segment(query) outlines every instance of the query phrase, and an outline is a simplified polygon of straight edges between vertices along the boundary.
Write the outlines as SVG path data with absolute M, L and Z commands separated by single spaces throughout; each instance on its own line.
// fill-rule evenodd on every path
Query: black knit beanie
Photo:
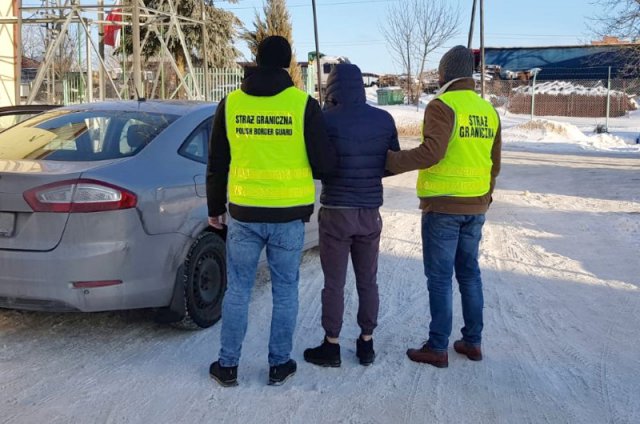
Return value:
M 283 36 L 269 36 L 262 40 L 258 47 L 256 58 L 256 62 L 258 66 L 266 67 L 285 68 L 289 68 L 292 56 L 292 51 L 289 42 Z
M 443 55 L 440 62 L 438 71 L 440 80 L 443 83 L 447 83 L 458 78 L 469 78 L 473 76 L 474 66 L 474 57 L 472 51 L 464 46 L 459 45 L 452 48 Z

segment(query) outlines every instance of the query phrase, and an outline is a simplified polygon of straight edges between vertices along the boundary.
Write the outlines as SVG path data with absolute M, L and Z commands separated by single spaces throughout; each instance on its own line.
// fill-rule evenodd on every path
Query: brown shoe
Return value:
M 453 346 L 455 351 L 460 354 L 465 355 L 472 361 L 482 361 L 482 356 L 481 347 L 472 345 L 468 343 L 463 340 L 455 341 Z
M 436 367 L 441 368 L 448 368 L 448 354 L 446 351 L 442 352 L 435 351 L 430 348 L 425 344 L 419 349 L 407 349 L 407 355 L 409 359 L 415 362 L 427 363 Z

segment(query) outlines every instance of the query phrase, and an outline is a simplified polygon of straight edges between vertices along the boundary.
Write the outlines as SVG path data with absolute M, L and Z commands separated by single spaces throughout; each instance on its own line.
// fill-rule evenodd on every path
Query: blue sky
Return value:
M 492 47 L 506 46 L 570 45 L 587 43 L 594 38 L 589 29 L 589 18 L 602 11 L 602 7 L 592 4 L 592 0 L 544 0 L 526 1 L 504 0 L 485 0 L 485 44 Z M 320 51 L 326 54 L 347 56 L 365 72 L 388 73 L 401 73 L 387 50 L 384 38 L 379 29 L 389 5 L 403 0 L 316 0 L 319 24 Z M 294 36 L 294 46 L 299 60 L 306 60 L 306 54 L 314 49 L 313 26 L 311 0 L 287 0 L 292 20 Z M 233 10 L 249 29 L 253 27 L 254 10 L 262 6 L 263 0 L 241 0 L 236 5 L 218 1 L 216 6 Z M 461 16 L 459 35 L 450 41 L 446 47 L 462 44 L 466 45 L 471 11 L 472 0 L 446 0 L 459 5 Z M 428 62 L 429 68 L 435 68 L 445 48 L 433 53 Z M 479 22 L 477 20 L 473 46 L 479 46 Z M 249 54 L 244 43 L 240 42 L 238 47 L 249 59 Z

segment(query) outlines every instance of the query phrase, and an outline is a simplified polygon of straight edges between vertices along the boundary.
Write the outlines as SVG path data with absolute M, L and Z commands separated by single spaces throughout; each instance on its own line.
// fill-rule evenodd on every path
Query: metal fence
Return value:
M 639 108 L 635 98 L 640 95 L 640 80 L 636 79 L 611 78 L 597 79 L 575 79 L 568 78 L 564 79 L 542 81 L 534 79 L 528 81 L 495 79 L 485 82 L 485 88 L 486 98 L 491 101 L 493 105 L 503 112 L 524 115 L 529 115 L 531 119 L 538 117 L 558 117 L 591 118 L 596 122 L 605 121 L 607 126 L 609 118 L 622 117 Z
M 77 73 L 68 73 L 62 81 L 62 104 L 66 105 L 73 104 L 82 103 L 86 93 L 86 81 L 83 74 Z
M 304 89 L 307 93 L 316 98 L 317 98 L 317 71 L 315 63 L 311 62 L 308 66 L 302 70 Z
M 228 94 L 236 89 L 240 87 L 244 74 L 243 68 L 218 68 L 210 69 L 206 77 L 204 69 L 194 69 L 195 80 L 188 74 L 186 80 L 191 92 L 194 93 L 199 92 L 201 99 L 211 101 L 218 102 Z M 211 90 L 207 93 L 207 89 Z
M 232 91 L 240 87 L 244 74 L 243 68 L 213 68 L 209 70 L 206 76 L 203 68 L 195 68 L 193 74 L 186 74 L 184 85 L 176 74 L 160 64 L 155 71 L 143 71 L 143 81 L 144 91 L 141 96 L 150 99 L 171 99 L 180 98 L 218 102 Z M 93 81 L 89 84 L 87 72 L 67 72 L 53 84 L 43 83 L 36 97 L 36 102 L 40 103 L 61 104 L 76 104 L 99 100 L 100 96 L 98 85 L 98 72 L 93 72 Z M 129 99 L 134 97 L 133 79 L 131 73 L 118 70 L 111 73 L 111 80 L 105 78 L 104 98 L 108 100 L 113 99 Z M 316 73 L 315 68 L 310 67 L 303 69 L 304 90 L 312 95 L 316 95 Z M 26 96 L 32 87 L 32 82 L 23 80 Z

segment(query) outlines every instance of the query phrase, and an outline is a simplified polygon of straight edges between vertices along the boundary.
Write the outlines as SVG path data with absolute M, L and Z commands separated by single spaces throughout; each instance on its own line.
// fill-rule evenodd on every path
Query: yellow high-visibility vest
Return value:
M 432 167 L 420 171 L 417 183 L 417 193 L 419 197 L 435 197 L 440 196 L 463 197 L 476 197 L 484 195 L 489 192 L 490 188 L 492 161 L 491 152 L 495 137 L 499 127 L 499 118 L 495 110 L 490 103 L 481 98 L 478 94 L 471 90 L 459 90 L 445 93 L 437 97 L 455 112 L 455 122 L 454 127 L 445 156 L 439 163 Z
M 295 87 L 291 87 L 274 96 L 265 97 L 249 95 L 238 89 L 228 95 L 225 106 L 225 115 L 227 136 L 230 144 L 231 156 L 228 187 L 230 202 L 240 206 L 263 207 L 293 207 L 313 204 L 315 200 L 315 188 L 307 154 L 304 136 L 304 118 L 308 95 Z

